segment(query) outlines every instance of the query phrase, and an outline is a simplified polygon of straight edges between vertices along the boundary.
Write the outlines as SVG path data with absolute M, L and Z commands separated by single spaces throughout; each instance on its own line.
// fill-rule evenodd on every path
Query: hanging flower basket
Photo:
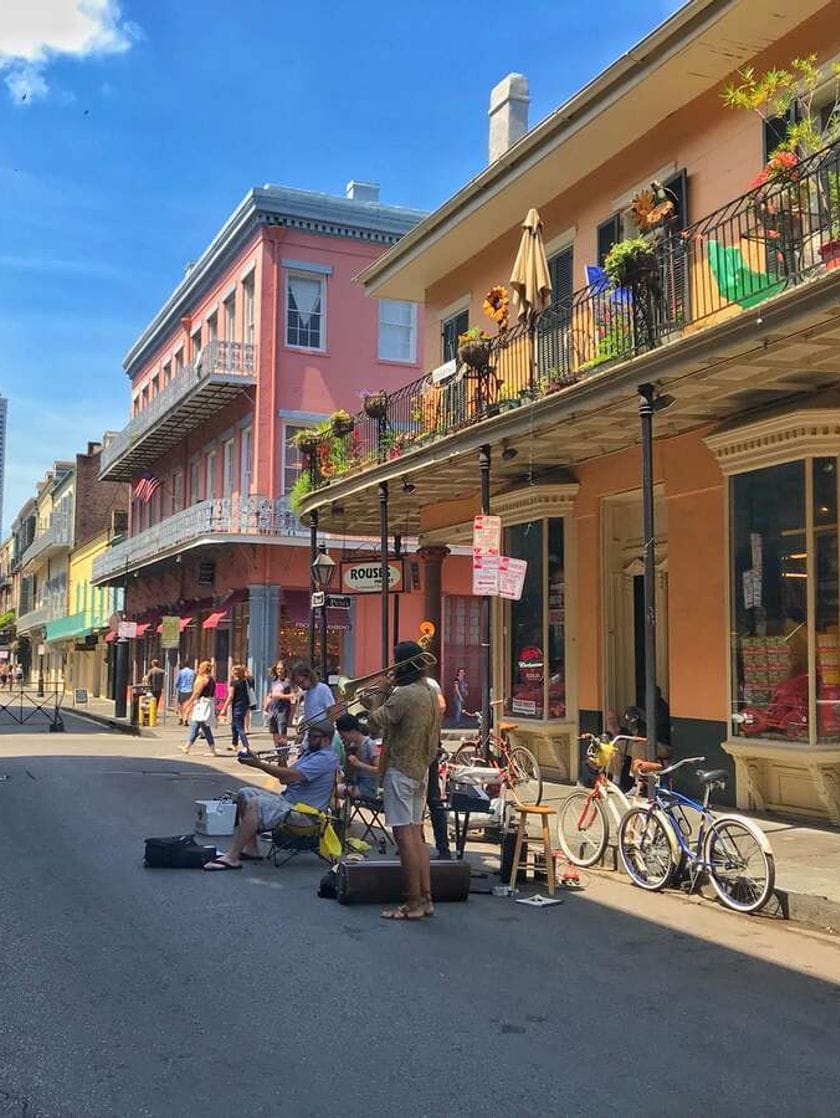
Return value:
M 310 457 L 316 453 L 321 443 L 321 435 L 317 432 L 313 430 L 304 430 L 299 432 L 294 436 L 292 441 L 294 446 L 305 456 Z
M 618 243 L 611 248 L 604 261 L 604 270 L 614 287 L 631 288 L 642 284 L 652 290 L 657 289 L 660 283 L 660 276 L 657 255 L 652 245 L 642 238 L 633 238 Z
M 376 420 L 384 420 L 387 415 L 387 408 L 388 400 L 387 395 L 384 391 L 374 394 L 365 396 L 363 402 L 363 408 L 366 415 L 370 418 Z
M 351 434 L 354 428 L 355 421 L 353 417 L 346 412 L 342 411 L 338 411 L 331 416 L 331 428 L 332 432 L 335 437 L 343 437 Z
M 459 336 L 458 359 L 461 363 L 474 370 L 483 372 L 489 367 L 491 358 L 491 337 L 477 328 L 472 328 Z

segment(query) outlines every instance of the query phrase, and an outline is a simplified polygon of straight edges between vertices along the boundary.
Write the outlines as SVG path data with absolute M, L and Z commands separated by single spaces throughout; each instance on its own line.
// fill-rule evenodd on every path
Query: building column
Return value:
M 442 609 L 442 568 L 445 557 L 451 553 L 447 546 L 424 546 L 417 550 L 417 557 L 423 562 L 424 570 L 423 584 L 424 588 L 424 619 L 433 623 L 435 627 L 434 635 L 428 643 L 428 649 L 437 659 L 437 666 L 428 672 L 440 681 L 441 673 Z
M 262 707 L 268 684 L 267 680 L 269 668 L 277 659 L 279 650 L 278 631 L 279 607 L 281 588 L 276 585 L 250 585 L 249 591 L 248 655 L 247 666 L 254 679 L 258 702 L 258 710 L 253 713 L 254 725 L 262 725 Z

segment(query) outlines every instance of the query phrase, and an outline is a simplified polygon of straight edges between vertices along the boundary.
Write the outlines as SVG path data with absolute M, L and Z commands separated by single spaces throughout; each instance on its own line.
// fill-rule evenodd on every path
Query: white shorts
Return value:
M 417 781 L 399 770 L 390 767 L 385 773 L 383 783 L 383 803 L 387 825 L 396 827 L 422 823 L 426 805 L 427 783 L 428 775 L 421 781 Z

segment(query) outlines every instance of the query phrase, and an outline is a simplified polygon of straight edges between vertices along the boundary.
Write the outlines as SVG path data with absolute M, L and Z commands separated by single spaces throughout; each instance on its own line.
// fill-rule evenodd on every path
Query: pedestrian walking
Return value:
M 155 701 L 155 710 L 159 713 L 164 684 L 165 674 L 164 670 L 161 666 L 159 660 L 153 659 L 145 676 L 144 680 Z
M 200 662 L 191 697 L 186 704 L 186 713 L 190 721 L 190 734 L 185 744 L 181 748 L 187 755 L 200 734 L 205 738 L 213 755 L 217 756 L 212 728 L 215 717 L 215 693 L 216 683 L 212 673 L 210 660 Z
M 268 692 L 265 699 L 264 710 L 268 717 L 268 726 L 273 738 L 275 749 L 279 752 L 285 750 L 284 761 L 288 753 L 287 732 L 291 723 L 294 698 L 294 689 L 284 661 L 280 659 L 270 669 L 270 679 Z
M 187 663 L 182 663 L 175 679 L 175 687 L 178 709 L 179 725 L 187 725 L 186 707 L 191 697 L 197 672 Z
M 230 748 L 234 750 L 241 746 L 248 752 L 250 749 L 246 724 L 246 720 L 250 706 L 250 697 L 252 689 L 248 681 L 249 677 L 246 666 L 237 663 L 232 669 L 232 675 L 228 685 L 228 691 L 220 713 L 223 718 L 230 709 L 232 740 Z
M 469 691 L 469 686 L 465 668 L 459 668 L 453 683 L 453 706 L 455 727 L 460 727 L 463 712 L 466 708 Z

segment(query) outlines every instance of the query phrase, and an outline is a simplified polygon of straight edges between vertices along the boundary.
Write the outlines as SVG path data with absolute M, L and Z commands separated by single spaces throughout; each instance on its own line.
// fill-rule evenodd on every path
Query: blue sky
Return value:
M 609 8 L 563 0 L 522 0 L 514 7 L 444 0 L 410 4 L 316 0 L 294 9 L 276 0 L 40 0 L 2 18 L 0 39 L 0 390 L 10 401 L 4 528 L 52 462 L 127 421 L 128 382 L 121 368 L 122 355 L 248 188 L 268 182 L 341 194 L 349 177 L 379 181 L 383 201 L 433 209 L 480 169 L 486 161 L 488 93 L 510 70 L 525 73 L 531 84 L 533 124 L 680 6 L 677 0 L 610 0 Z

